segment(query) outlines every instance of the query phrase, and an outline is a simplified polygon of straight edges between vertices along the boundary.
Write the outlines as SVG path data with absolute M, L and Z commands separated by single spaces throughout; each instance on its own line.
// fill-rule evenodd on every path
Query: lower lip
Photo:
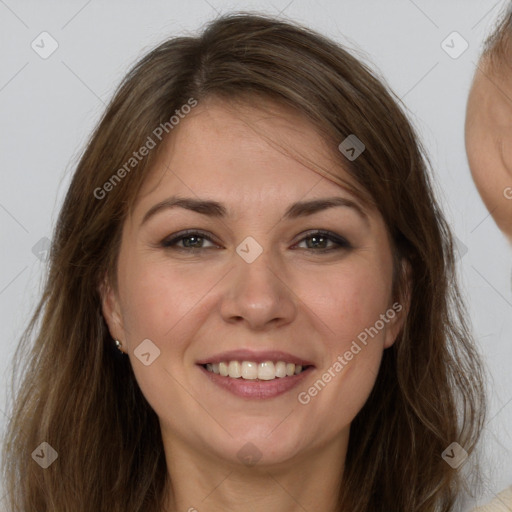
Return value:
M 242 398 L 257 399 L 269 399 L 283 394 L 291 390 L 304 380 L 314 368 L 311 366 L 299 374 L 281 378 L 277 378 L 268 381 L 252 380 L 240 378 L 236 379 L 219 375 L 209 371 L 200 365 L 199 367 L 213 383 L 221 387 Z

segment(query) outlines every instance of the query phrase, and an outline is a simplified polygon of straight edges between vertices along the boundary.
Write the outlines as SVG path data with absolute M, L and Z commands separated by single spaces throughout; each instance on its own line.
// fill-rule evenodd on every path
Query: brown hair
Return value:
M 229 14 L 211 22 L 198 37 L 177 37 L 164 42 L 136 64 L 123 81 L 93 134 L 75 172 L 59 216 L 50 253 L 49 271 L 43 295 L 16 352 L 16 361 L 26 355 L 21 384 L 16 390 L 5 445 L 4 480 L 11 510 L 72 511 L 108 510 L 112 512 L 160 511 L 166 490 L 166 466 L 158 419 L 140 391 L 128 359 L 117 352 L 102 315 L 98 288 L 106 272 L 114 282 L 122 225 L 158 152 L 153 150 L 100 200 L 94 194 L 145 143 L 152 132 L 192 98 L 200 102 L 212 96 L 227 100 L 265 96 L 301 113 L 320 130 L 336 159 L 379 208 L 391 236 L 396 263 L 407 262 L 410 268 L 410 290 L 403 272 L 396 272 L 395 295 L 403 298 L 409 290 L 411 300 L 405 323 L 395 343 L 385 351 L 377 381 L 366 403 L 352 423 L 338 510 L 357 512 L 426 512 L 451 510 L 464 483 L 463 474 L 446 463 L 440 454 L 455 440 L 471 455 L 483 426 L 485 411 L 482 369 L 469 329 L 455 274 L 454 247 L 451 232 L 434 197 L 424 149 L 394 96 L 369 68 L 336 43 L 298 24 L 244 12 Z M 56 461 L 44 471 L 30 459 L 32 451 L 45 440 L 60 454 Z M 364 143 L 367 150 L 351 162 L 336 148 L 351 133 Z M 328 178 L 342 183 L 341 177 L 330 174 Z M 27 344 L 35 331 L 32 348 Z

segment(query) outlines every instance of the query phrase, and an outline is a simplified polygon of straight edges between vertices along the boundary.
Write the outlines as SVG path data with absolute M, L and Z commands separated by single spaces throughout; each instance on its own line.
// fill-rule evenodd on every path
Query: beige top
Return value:
M 512 485 L 499 494 L 489 503 L 480 507 L 475 508 L 470 512 L 512 512 Z

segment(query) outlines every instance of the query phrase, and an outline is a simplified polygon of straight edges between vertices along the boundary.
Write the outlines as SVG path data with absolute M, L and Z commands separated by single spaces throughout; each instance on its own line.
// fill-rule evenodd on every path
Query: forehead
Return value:
M 159 150 L 159 157 L 142 188 L 140 196 L 164 194 L 170 191 L 205 197 L 215 191 L 239 199 L 258 196 L 261 202 L 287 198 L 295 199 L 313 190 L 315 194 L 333 194 L 344 190 L 339 184 L 322 176 L 314 167 L 320 167 L 348 181 L 352 186 L 356 186 L 355 182 L 342 167 L 336 154 L 312 123 L 294 110 L 272 102 L 257 104 L 245 103 L 228 103 L 218 100 L 212 100 L 201 103 L 179 123 Z

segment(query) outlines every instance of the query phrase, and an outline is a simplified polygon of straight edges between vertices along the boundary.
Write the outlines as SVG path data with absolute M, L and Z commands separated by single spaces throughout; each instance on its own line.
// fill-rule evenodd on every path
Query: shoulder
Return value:
M 510 512 L 512 509 L 512 485 L 511 485 L 500 493 L 489 503 L 480 507 L 471 510 L 471 512 Z

